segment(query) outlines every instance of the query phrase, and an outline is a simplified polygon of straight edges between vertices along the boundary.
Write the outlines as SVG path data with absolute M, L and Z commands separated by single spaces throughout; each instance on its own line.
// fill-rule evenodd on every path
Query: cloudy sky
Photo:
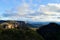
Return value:
M 52 22 L 50 21 L 56 22 L 60 22 L 60 0 L 0 0 L 0 20 L 19 20 L 28 21 L 41 22 Z

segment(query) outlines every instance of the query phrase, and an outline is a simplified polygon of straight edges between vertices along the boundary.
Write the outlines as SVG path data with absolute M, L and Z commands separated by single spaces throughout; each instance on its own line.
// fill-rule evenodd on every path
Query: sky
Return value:
M 23 21 L 27 21 L 40 22 L 60 22 L 60 0 L 0 0 L 0 20 L 16 20 Z

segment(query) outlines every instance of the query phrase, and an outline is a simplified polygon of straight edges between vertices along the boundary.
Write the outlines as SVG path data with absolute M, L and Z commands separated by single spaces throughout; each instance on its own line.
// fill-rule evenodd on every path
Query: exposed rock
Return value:
M 8 29 L 15 28 L 24 28 L 26 25 L 24 21 L 5 21 L 2 23 L 0 23 L 1 27 L 0 25 L 0 28 Z

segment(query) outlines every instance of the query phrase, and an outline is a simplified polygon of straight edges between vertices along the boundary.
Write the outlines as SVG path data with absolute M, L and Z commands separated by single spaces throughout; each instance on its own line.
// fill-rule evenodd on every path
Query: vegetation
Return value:
M 37 32 L 42 36 L 44 36 L 42 37 L 46 40 L 60 40 L 60 25 L 59 25 L 55 23 L 51 23 L 47 25 L 45 25 L 43 26 L 38 29 Z
M 26 30 L 14 29 L 0 29 L 0 40 L 43 40 L 42 36 L 39 36 L 37 33 L 37 32 L 30 30 Z
M 35 26 L 33 27 L 33 25 L 30 24 L 26 24 L 25 22 L 22 21 L 17 21 L 16 23 L 15 21 L 11 21 L 9 22 L 9 21 L 6 21 L 6 23 L 2 21 L 0 24 L 0 40 L 60 40 L 60 25 L 57 24 L 56 23 L 51 23 L 47 25 L 43 25 L 41 26 L 39 24 L 40 28 L 34 28 Z M 7 24 L 7 23 L 9 23 Z M 9 25 L 8 25 L 9 24 Z M 13 24 L 13 25 L 12 25 Z

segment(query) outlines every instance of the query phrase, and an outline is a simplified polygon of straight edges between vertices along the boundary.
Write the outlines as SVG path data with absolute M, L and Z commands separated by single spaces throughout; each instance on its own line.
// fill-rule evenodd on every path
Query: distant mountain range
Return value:
M 29 22 L 29 26 L 36 28 L 34 27 L 38 28 L 36 27 L 42 27 L 40 26 L 46 25 L 52 22 Z M 54 22 L 52 23 L 56 23 L 60 25 L 60 22 Z
M 49 24 L 49 22 L 30 22 L 26 24 L 30 26 L 34 28 L 35 28 L 45 25 Z
M 49 24 L 51 22 L 26 22 L 26 25 L 30 27 L 37 28 L 42 26 L 45 25 Z M 10 22 L 8 21 L 12 22 L 16 22 L 21 23 L 19 22 L 23 22 L 25 21 L 21 21 L 9 20 L 0 20 L 0 23 L 6 22 Z M 60 24 L 60 22 L 55 22 L 59 24 Z

